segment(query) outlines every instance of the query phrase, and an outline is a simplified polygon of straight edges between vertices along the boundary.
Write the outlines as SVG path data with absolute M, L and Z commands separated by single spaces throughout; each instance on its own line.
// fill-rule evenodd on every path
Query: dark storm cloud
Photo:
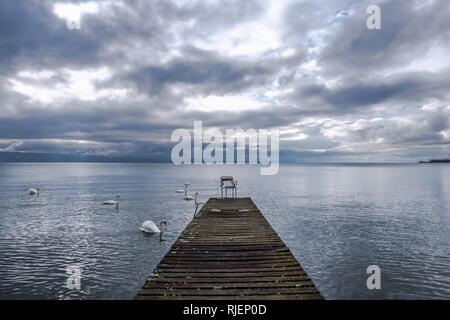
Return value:
M 39 68 L 50 68 L 63 65 L 86 66 L 98 62 L 100 52 L 103 44 L 99 39 L 99 34 L 104 40 L 111 38 L 112 34 L 100 26 L 96 26 L 95 32 L 84 31 L 75 33 L 65 27 L 65 21 L 53 15 L 51 2 L 31 0 L 33 1 L 17 0 L 19 1 L 0 1 L 0 63 L 2 67 L 2 72 L 13 72 L 17 67 Z
M 183 48 L 183 59 L 175 59 L 163 65 L 152 65 L 144 66 L 133 72 L 122 76 L 120 80 L 134 84 L 139 90 L 150 94 L 154 94 L 160 91 L 168 84 L 183 84 L 192 85 L 197 87 L 197 92 L 204 95 L 213 94 L 224 94 L 232 92 L 242 91 L 250 87 L 262 85 L 269 81 L 274 71 L 270 64 L 266 65 L 262 63 L 248 62 L 222 58 L 214 53 L 198 50 L 192 50 L 192 48 Z
M 166 144 L 159 144 L 154 142 L 146 141 L 125 142 L 121 143 L 108 144 L 88 143 L 80 144 L 73 141 L 43 140 L 29 140 L 22 142 L 11 142 L 4 149 L 10 152 L 24 152 L 68 154 L 89 155 L 100 155 L 120 157 L 143 155 L 151 155 L 156 153 L 160 156 L 170 154 L 170 146 Z
M 421 144 L 427 145 L 434 144 L 448 144 L 450 141 L 445 141 L 442 133 L 450 129 L 450 110 L 448 109 L 442 109 L 423 111 L 422 112 L 412 111 L 410 116 L 403 121 L 398 118 L 384 119 L 380 119 L 363 123 L 352 130 L 352 136 L 359 141 L 366 141 L 370 139 L 375 139 L 382 138 L 385 143 L 407 145 L 412 144 L 416 145 Z
M 156 137 L 160 134 L 165 134 L 166 137 L 171 135 L 169 133 L 177 127 L 175 125 L 171 126 L 166 123 L 162 124 L 157 118 L 150 118 L 145 110 L 131 110 L 125 107 L 121 109 L 115 109 L 105 106 L 101 110 L 97 108 L 95 113 L 89 111 L 89 104 L 79 105 L 80 109 L 64 110 L 57 111 L 53 110 L 32 110 L 20 109 L 24 113 L 32 112 L 32 116 L 27 116 L 0 118 L 0 136 L 3 139 L 35 139 L 39 138 L 48 139 L 70 139 L 89 140 L 109 142 L 124 142 L 131 138 L 137 139 L 140 137 Z
M 296 95 L 297 99 L 306 99 L 310 97 L 317 97 L 334 108 L 336 113 L 355 112 L 355 108 L 375 105 L 391 101 L 407 104 L 420 104 L 430 98 L 446 99 L 449 95 L 450 83 L 450 77 L 448 73 L 438 74 L 424 72 L 416 73 L 403 73 L 398 76 L 375 80 L 368 82 L 357 81 L 353 82 L 348 81 L 345 85 L 330 89 L 323 85 L 312 84 L 300 87 Z
M 369 76 L 371 72 L 391 67 L 395 68 L 407 66 L 412 60 L 422 55 L 432 46 L 447 43 L 450 39 L 450 2 L 445 0 L 425 1 L 385 1 L 379 2 L 382 14 L 382 29 L 375 32 L 366 28 L 365 23 L 366 16 L 365 11 L 371 1 L 364 1 L 355 6 L 356 14 L 344 19 L 338 30 L 329 37 L 325 48 L 320 58 L 320 63 L 324 65 L 328 71 L 335 74 L 341 72 L 347 75 L 355 74 Z

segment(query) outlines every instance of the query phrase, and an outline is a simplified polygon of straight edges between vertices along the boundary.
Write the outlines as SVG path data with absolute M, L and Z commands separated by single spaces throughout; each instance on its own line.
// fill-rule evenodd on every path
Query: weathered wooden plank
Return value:
M 178 263 L 176 262 L 188 263 L 214 262 L 218 263 L 235 262 L 243 263 L 242 258 L 246 256 L 241 255 L 237 257 L 231 257 L 207 256 L 203 259 L 200 258 L 198 259 L 191 257 L 165 257 L 160 263 Z M 266 263 L 275 262 L 295 262 L 296 260 L 289 256 L 279 256 L 276 255 L 272 256 L 263 256 L 259 257 L 255 256 L 246 258 L 246 263 L 250 262 L 254 263 L 262 262 Z
M 176 264 L 184 264 L 193 265 L 198 264 L 202 265 L 205 264 L 216 265 L 227 264 L 232 265 L 267 264 L 272 265 L 281 264 L 281 266 L 285 264 L 294 263 L 297 265 L 299 263 L 292 257 L 282 257 L 260 258 L 255 258 L 244 261 L 236 259 L 217 259 L 205 258 L 204 260 L 186 259 L 181 258 L 183 257 L 176 258 L 172 258 L 164 258 L 160 263 L 161 265 Z
M 314 287 L 313 281 L 309 280 L 307 281 L 297 281 L 275 282 L 276 281 L 268 282 L 248 282 L 226 283 L 217 283 L 213 282 L 203 283 L 196 283 L 194 288 L 207 289 L 225 289 L 234 288 L 232 289 L 241 288 L 286 288 L 309 287 Z M 158 282 L 152 281 L 147 283 L 149 284 L 144 285 L 143 289 L 157 288 L 160 289 L 191 289 L 194 287 L 192 282 L 186 283 Z
M 230 271 L 226 272 L 217 270 L 211 270 L 208 272 L 192 272 L 192 270 L 187 269 L 183 269 L 182 272 L 175 272 L 171 270 L 173 272 L 167 273 L 162 273 L 158 274 L 159 277 L 170 278 L 195 278 L 214 277 L 218 278 L 239 277 L 276 277 L 299 276 L 297 275 L 303 276 L 307 274 L 303 271 L 288 270 L 284 271 L 272 271 L 266 268 L 266 271 L 262 271 L 234 272 Z
M 210 267 L 206 268 L 196 268 L 193 270 L 190 268 L 183 269 L 182 267 L 158 267 L 154 273 L 159 272 L 159 274 L 170 273 L 175 273 L 179 272 L 184 273 L 209 273 L 213 272 L 218 273 L 248 273 L 255 272 L 256 274 L 260 274 L 270 272 L 284 273 L 289 272 L 304 272 L 301 267 L 295 266 L 284 266 L 279 267 L 269 266 L 257 266 L 259 267 L 252 266 L 236 268 L 223 268 L 219 266 L 218 268 L 214 268 Z
M 239 299 L 254 300 L 324 299 L 293 255 L 254 204 L 250 198 L 225 199 L 210 198 L 200 211 L 198 216 L 191 221 L 148 279 L 135 299 L 150 299 L 235 300 Z
M 257 251 L 237 252 L 233 253 L 225 252 L 195 251 L 187 252 L 185 250 L 180 252 L 176 251 L 173 252 L 169 251 L 166 255 L 166 257 L 178 257 L 194 259 L 202 260 L 203 257 L 208 258 L 233 259 L 239 259 L 242 257 L 252 258 L 255 257 L 276 257 L 289 256 L 292 254 L 288 251 L 277 251 L 279 252 L 271 251 Z
M 237 289 L 233 288 L 221 289 L 179 288 L 175 290 L 155 288 L 144 288 L 140 291 L 139 295 L 161 295 L 184 296 L 218 296 L 253 295 L 288 294 L 306 294 L 319 293 L 315 287 L 298 288 L 292 287 L 294 288 L 239 288 Z
M 167 283 L 191 283 L 195 284 L 208 283 L 228 283 L 233 284 L 242 283 L 238 281 L 242 281 L 241 277 L 235 277 L 217 278 L 219 277 L 209 278 L 205 277 L 199 278 L 165 278 L 153 277 L 150 281 L 156 283 L 160 282 Z M 273 277 L 268 276 L 264 277 L 245 277 L 245 283 L 249 283 L 253 282 L 264 283 L 266 282 L 277 283 L 297 281 L 299 282 L 308 281 L 312 280 L 307 276 L 306 275 L 302 276 L 295 276 Z M 147 280 L 146 284 L 149 282 Z
M 136 296 L 135 300 L 224 300 L 228 301 L 239 300 L 284 300 L 282 301 L 291 300 L 317 300 L 324 299 L 321 294 L 315 293 L 317 294 L 305 294 L 297 295 L 299 294 L 289 295 L 264 295 L 248 296 L 250 295 L 242 296 L 208 296 L 206 299 L 205 296 L 155 296 L 147 295 L 139 296 L 141 295 Z

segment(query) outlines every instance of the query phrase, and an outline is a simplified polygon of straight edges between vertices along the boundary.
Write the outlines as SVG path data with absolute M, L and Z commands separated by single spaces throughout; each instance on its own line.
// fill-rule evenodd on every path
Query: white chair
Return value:
M 225 197 L 229 196 L 228 195 L 228 189 L 231 189 L 232 193 L 232 197 L 235 198 L 237 197 L 237 180 L 234 180 L 232 176 L 222 176 L 221 179 L 221 183 L 220 188 L 221 186 L 221 194 L 223 199 L 224 197 L 224 188 L 225 190 Z

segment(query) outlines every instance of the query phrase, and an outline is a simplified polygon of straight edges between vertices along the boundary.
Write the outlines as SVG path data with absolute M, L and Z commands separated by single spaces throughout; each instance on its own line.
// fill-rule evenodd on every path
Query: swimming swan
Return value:
M 40 189 L 38 188 L 36 189 L 29 189 L 29 194 L 32 195 L 36 194 L 39 195 L 40 191 Z
M 165 220 L 162 220 L 160 223 L 160 230 L 153 221 L 149 220 L 148 220 L 144 222 L 143 222 L 142 226 L 139 229 L 140 231 L 148 233 L 162 233 L 162 226 L 167 224 Z
M 114 205 L 118 206 L 119 204 L 119 200 L 120 196 L 118 194 L 116 197 L 116 200 L 109 200 L 102 203 L 105 205 Z
M 185 196 L 187 192 L 187 188 L 190 184 L 186 182 L 184 184 L 184 189 L 179 189 L 174 192 L 179 193 L 185 193 Z
M 185 195 L 183 199 L 189 201 L 191 201 L 195 199 L 193 196 L 188 196 L 187 193 L 187 186 L 190 184 L 185 184 L 185 189 L 184 191 Z M 197 192 L 196 195 L 198 194 Z

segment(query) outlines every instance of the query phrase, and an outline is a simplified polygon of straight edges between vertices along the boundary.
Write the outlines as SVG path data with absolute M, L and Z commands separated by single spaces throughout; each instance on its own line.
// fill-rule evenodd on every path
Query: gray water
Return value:
M 199 192 L 203 201 L 219 194 L 218 179 L 221 175 L 234 175 L 239 181 L 238 196 L 250 196 L 327 299 L 450 299 L 450 165 L 282 165 L 276 176 L 260 176 L 258 166 L 178 166 L 163 164 L 0 163 L 0 299 L 132 299 L 152 271 L 193 216 L 193 203 L 182 200 L 183 194 L 174 193 L 176 189 L 182 189 L 185 181 L 191 182 L 190 191 Z M 149 219 L 158 222 L 164 218 L 168 224 L 162 243 L 158 235 L 150 236 L 137 231 L 142 222 Z M 367 290 L 367 266 L 374 264 L 381 267 L 381 290 Z M 81 290 L 68 289 L 66 268 L 71 265 L 81 266 Z M 119 208 L 101 205 L 103 201 L 113 199 L 117 193 L 121 196 Z M 28 195 L 28 188 L 41 188 L 40 197 Z

